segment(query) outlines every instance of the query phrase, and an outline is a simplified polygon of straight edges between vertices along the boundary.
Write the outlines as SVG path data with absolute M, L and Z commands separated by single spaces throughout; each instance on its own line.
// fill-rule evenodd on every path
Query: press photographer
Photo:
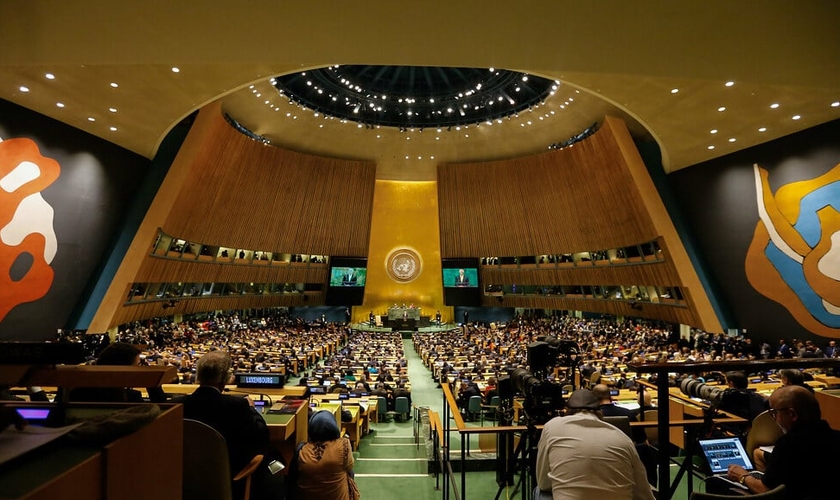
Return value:
M 739 371 L 730 371 L 725 374 L 726 380 L 726 387 L 722 388 L 704 383 L 700 380 L 692 378 L 686 378 L 680 384 L 680 390 L 689 397 L 698 398 L 708 401 L 713 408 L 736 415 L 751 422 L 757 415 L 769 408 L 767 399 L 756 392 L 748 389 L 748 380 L 745 374 Z

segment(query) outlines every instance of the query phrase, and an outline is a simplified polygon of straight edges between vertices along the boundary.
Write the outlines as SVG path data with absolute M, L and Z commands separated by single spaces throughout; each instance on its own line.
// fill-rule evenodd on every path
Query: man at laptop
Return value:
M 820 407 L 814 395 L 805 388 L 798 386 L 784 386 L 774 391 L 770 398 L 770 411 L 777 424 L 785 433 L 777 442 L 772 453 L 768 457 L 765 473 L 761 476 L 753 476 L 741 466 L 731 465 L 726 473 L 729 479 L 737 481 L 748 488 L 753 494 L 771 490 L 781 484 L 785 484 L 787 498 L 808 500 L 837 499 L 837 491 L 835 483 L 829 480 L 836 472 L 836 465 L 829 457 L 835 456 L 840 450 L 840 431 L 831 429 L 826 421 L 821 419 Z

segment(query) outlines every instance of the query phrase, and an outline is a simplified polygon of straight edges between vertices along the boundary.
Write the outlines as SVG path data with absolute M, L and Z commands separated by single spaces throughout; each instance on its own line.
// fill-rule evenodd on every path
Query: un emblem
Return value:
M 389 275 L 393 280 L 402 283 L 407 283 L 416 279 L 420 272 L 421 268 L 421 263 L 419 255 L 411 249 L 402 248 L 394 251 L 388 256 L 386 263 L 386 268 Z

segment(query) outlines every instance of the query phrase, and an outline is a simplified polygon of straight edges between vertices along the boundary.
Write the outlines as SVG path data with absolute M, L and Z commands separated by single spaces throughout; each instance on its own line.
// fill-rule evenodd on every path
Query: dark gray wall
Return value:
M 85 299 L 93 280 L 101 269 L 103 257 L 111 248 L 139 186 L 149 167 L 149 160 L 79 130 L 0 99 L 0 139 L 29 138 L 37 144 L 42 156 L 56 160 L 62 169 L 59 178 L 42 192 L 42 196 L 55 210 L 54 226 L 58 242 L 57 253 L 51 265 L 55 274 L 52 286 L 42 299 L 16 306 L 0 324 L 0 340 L 41 340 L 54 339 L 57 328 L 65 328 L 74 311 Z

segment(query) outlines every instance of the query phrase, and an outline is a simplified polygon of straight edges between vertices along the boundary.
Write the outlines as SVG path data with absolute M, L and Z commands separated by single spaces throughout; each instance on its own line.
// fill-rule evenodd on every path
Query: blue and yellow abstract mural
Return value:
M 755 185 L 759 220 L 746 256 L 745 269 L 748 281 L 758 292 L 786 308 L 799 324 L 817 335 L 836 338 L 840 333 L 840 210 L 840 163 L 826 174 L 811 180 L 795 182 L 780 187 L 774 196 L 770 188 L 768 171 L 754 164 Z

